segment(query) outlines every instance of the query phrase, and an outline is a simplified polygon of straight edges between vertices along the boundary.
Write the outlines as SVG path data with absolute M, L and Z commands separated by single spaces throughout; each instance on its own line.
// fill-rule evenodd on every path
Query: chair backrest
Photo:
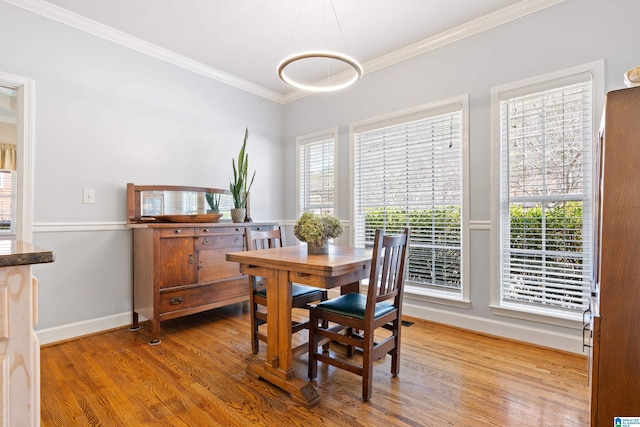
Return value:
M 246 250 L 255 250 L 282 247 L 286 246 L 284 234 L 280 226 L 272 230 L 252 230 L 248 227 L 246 227 L 245 237 L 246 239 Z
M 368 292 L 366 312 L 365 316 L 374 311 L 375 304 L 387 300 L 394 299 L 394 307 L 400 308 L 403 292 L 405 267 L 408 251 L 410 232 L 409 228 L 404 228 L 403 233 L 398 235 L 386 235 L 384 229 L 380 229 L 376 230 L 373 250 Z

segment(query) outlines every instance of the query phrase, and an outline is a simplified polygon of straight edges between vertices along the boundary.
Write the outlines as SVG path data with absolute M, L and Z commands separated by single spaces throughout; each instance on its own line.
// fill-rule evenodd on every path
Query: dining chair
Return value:
M 267 323 L 267 298 L 266 287 L 263 278 L 258 276 L 249 276 L 250 288 L 250 300 L 251 338 L 252 352 L 256 355 L 259 351 L 259 341 L 267 342 L 267 334 L 259 330 L 259 326 Z M 255 250 L 282 247 L 286 246 L 284 232 L 281 227 L 270 230 L 252 230 L 246 226 L 246 250 Z M 309 303 L 327 300 L 327 291 L 319 288 L 292 283 L 292 308 L 310 309 Z M 308 319 L 292 322 L 292 334 L 308 328 Z
M 377 230 L 375 234 L 369 282 L 367 294 L 349 293 L 318 304 L 310 310 L 309 331 L 309 355 L 308 376 L 310 380 L 316 378 L 318 361 L 352 372 L 362 377 L 362 399 L 367 402 L 372 395 L 373 363 L 387 354 L 391 355 L 391 373 L 394 378 L 399 374 L 400 361 L 401 323 L 405 265 L 410 235 L 410 229 L 406 227 L 401 235 L 388 235 L 382 230 Z M 333 341 L 346 345 L 346 358 L 329 351 L 329 346 L 325 343 Z M 374 332 L 380 328 L 389 329 L 391 333 L 385 333 L 386 337 L 378 342 L 374 341 Z M 355 348 L 362 349 L 362 363 L 354 362 L 353 353 Z M 318 349 L 319 343 L 323 343 L 323 351 L 319 354 Z

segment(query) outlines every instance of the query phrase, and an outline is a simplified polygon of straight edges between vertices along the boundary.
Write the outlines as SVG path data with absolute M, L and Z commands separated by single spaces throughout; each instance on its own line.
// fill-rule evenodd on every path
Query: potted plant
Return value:
M 219 213 L 220 193 L 205 193 L 205 197 L 208 204 L 210 208 L 207 213 L 212 213 L 216 214 Z
M 307 242 L 308 254 L 324 254 L 328 253 L 328 239 L 339 237 L 343 232 L 343 227 L 340 220 L 329 214 L 318 214 L 307 212 L 301 215 L 294 225 L 294 234 L 301 242 Z
M 234 202 L 234 209 L 231 210 L 231 215 L 234 222 L 245 222 L 246 210 L 247 196 L 255 177 L 255 170 L 253 173 L 251 180 L 248 182 L 248 153 L 245 152 L 248 135 L 248 127 L 245 131 L 244 141 L 239 153 L 238 158 L 237 167 L 234 159 L 232 159 L 233 173 L 233 181 L 230 182 L 230 190 L 232 194 Z

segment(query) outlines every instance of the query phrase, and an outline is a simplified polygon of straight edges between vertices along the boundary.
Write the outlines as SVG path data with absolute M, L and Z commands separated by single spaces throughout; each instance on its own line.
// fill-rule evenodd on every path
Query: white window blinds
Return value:
M 298 138 L 298 161 L 299 193 L 298 197 L 299 209 L 301 213 L 305 212 L 324 213 L 334 214 L 335 206 L 335 171 L 334 150 L 335 132 L 330 132 Z
M 375 230 L 384 227 L 390 232 L 400 232 L 404 226 L 411 226 L 411 239 L 409 251 L 408 282 L 419 287 L 458 292 L 462 286 L 462 230 L 461 226 L 463 191 L 462 105 L 456 104 L 354 127 L 354 163 L 355 180 L 354 221 L 356 246 L 365 247 L 372 245 Z
M 576 312 L 584 310 L 587 301 L 591 268 L 592 194 L 592 81 L 590 72 L 500 94 L 500 255 L 501 303 L 523 305 L 540 309 Z

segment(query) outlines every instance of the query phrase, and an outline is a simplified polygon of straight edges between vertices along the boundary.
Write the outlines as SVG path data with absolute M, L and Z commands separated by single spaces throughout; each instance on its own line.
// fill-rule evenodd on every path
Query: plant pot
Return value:
M 230 210 L 232 221 L 235 223 L 243 223 L 245 219 L 246 215 L 246 209 L 244 208 L 234 208 Z
M 328 249 L 329 245 L 327 239 L 320 244 L 317 244 L 312 242 L 308 242 L 307 244 L 308 254 L 328 254 Z

